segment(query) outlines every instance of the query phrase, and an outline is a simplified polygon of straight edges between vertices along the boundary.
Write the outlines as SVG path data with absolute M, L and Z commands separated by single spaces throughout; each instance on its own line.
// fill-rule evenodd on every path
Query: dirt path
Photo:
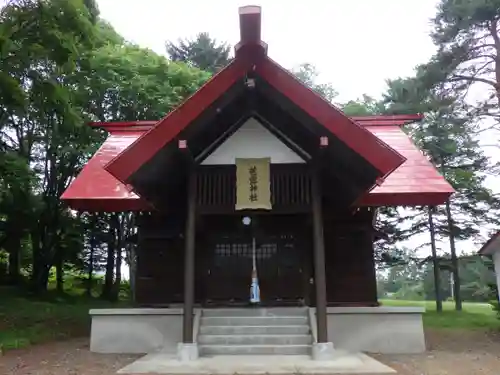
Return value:
M 500 335 L 487 334 L 482 332 L 433 330 L 427 332 L 427 341 L 429 348 L 428 353 L 417 355 L 378 355 L 374 357 L 397 370 L 399 375 L 500 375 Z M 78 339 L 69 341 L 36 346 L 30 349 L 9 352 L 0 357 L 0 375 L 113 375 L 119 369 L 134 360 L 139 356 L 127 355 L 101 355 L 88 352 L 88 339 Z
M 29 349 L 12 351 L 6 353 L 0 357 L 0 375 L 114 375 L 119 369 L 132 362 L 140 356 L 128 355 L 106 355 L 91 353 L 89 350 L 88 339 L 75 339 L 75 340 L 53 343 L 35 346 Z
M 399 375 L 500 375 L 500 335 L 482 332 L 437 330 L 426 330 L 426 337 L 428 352 L 424 354 L 414 355 L 378 355 L 374 357 L 398 371 Z

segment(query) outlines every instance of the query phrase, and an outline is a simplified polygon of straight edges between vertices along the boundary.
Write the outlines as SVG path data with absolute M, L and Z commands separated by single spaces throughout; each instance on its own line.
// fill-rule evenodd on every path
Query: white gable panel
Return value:
M 270 132 L 255 118 L 250 118 L 232 135 L 201 163 L 204 165 L 222 165 L 235 164 L 235 158 L 258 158 L 271 157 L 271 163 L 277 164 L 292 163 L 304 163 L 305 161 Z

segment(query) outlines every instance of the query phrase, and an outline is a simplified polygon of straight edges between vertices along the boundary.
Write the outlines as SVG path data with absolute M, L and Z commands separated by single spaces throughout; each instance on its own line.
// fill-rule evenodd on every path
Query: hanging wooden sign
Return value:
M 271 202 L 270 179 L 270 158 L 236 158 L 236 210 L 256 210 L 258 209 L 271 210 L 272 206 Z

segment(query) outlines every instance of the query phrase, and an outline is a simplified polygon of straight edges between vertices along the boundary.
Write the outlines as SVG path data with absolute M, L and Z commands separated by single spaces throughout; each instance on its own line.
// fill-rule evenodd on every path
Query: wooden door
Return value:
M 206 272 L 206 278 L 204 284 L 206 300 L 206 304 L 225 305 L 243 305 L 249 303 L 252 266 L 252 237 L 256 238 L 256 262 L 261 294 L 261 301 L 263 305 L 279 305 L 298 304 L 302 302 L 306 294 L 304 284 L 305 270 L 303 258 L 306 251 L 305 244 L 302 239 L 300 225 L 291 225 L 297 222 L 285 216 L 267 215 L 254 219 L 257 224 L 253 231 L 242 226 L 240 216 L 235 215 L 228 217 L 221 217 L 208 220 L 205 234 L 207 238 L 204 261 Z

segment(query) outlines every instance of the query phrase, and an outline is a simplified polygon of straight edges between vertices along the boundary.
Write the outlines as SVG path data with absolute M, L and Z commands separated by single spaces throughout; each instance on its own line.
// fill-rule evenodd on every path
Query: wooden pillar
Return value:
M 322 203 L 322 194 L 320 174 L 318 168 L 315 168 L 312 177 L 312 204 L 313 226 L 314 250 L 314 270 L 315 280 L 317 327 L 317 343 L 324 343 L 328 342 L 326 305 L 327 305 L 326 286 L 325 253 L 323 226 Z
M 184 292 L 183 325 L 183 343 L 193 343 L 193 325 L 195 282 L 195 238 L 196 230 L 195 226 L 196 218 L 196 175 L 193 167 L 188 177 L 188 189 L 187 208 L 185 230 L 185 247 L 184 270 Z

